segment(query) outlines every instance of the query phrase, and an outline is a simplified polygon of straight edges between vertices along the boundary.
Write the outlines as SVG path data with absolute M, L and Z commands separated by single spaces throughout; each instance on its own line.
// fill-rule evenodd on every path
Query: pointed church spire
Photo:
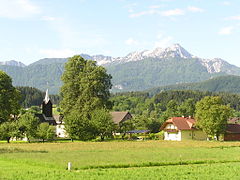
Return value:
M 45 96 L 44 101 L 46 104 L 48 103 L 50 99 L 49 96 L 48 90 L 47 88 Z

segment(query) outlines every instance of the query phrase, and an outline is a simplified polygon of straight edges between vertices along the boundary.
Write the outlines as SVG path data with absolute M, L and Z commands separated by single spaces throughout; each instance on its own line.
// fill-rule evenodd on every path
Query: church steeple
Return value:
M 44 101 L 47 105 L 48 101 L 50 101 L 48 90 L 47 88 L 45 96 Z
M 48 88 L 46 91 L 45 97 L 42 103 L 42 114 L 43 114 L 47 117 L 52 117 L 52 103 L 49 97 Z

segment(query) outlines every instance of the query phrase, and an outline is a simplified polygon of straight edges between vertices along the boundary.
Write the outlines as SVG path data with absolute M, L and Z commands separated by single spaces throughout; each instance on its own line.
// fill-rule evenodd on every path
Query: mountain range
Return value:
M 218 76 L 235 75 L 240 75 L 240 68 L 230 64 L 226 61 L 220 58 L 208 59 L 200 58 L 191 54 L 178 43 L 166 48 L 157 48 L 153 50 L 147 50 L 139 52 L 133 52 L 123 57 L 115 57 L 100 55 L 91 56 L 87 54 L 79 54 L 86 59 L 91 59 L 97 61 L 98 64 L 104 66 L 112 76 L 113 92 L 134 91 L 146 90 L 146 89 L 177 84 L 198 82 L 210 79 Z M 13 61 L 0 62 L 0 69 L 8 73 L 13 79 L 14 86 L 30 86 L 38 88 L 42 90 L 49 89 L 50 93 L 54 94 L 59 92 L 59 89 L 62 84 L 60 78 L 64 70 L 64 65 L 68 58 L 45 58 L 26 66 L 23 63 L 12 60 Z

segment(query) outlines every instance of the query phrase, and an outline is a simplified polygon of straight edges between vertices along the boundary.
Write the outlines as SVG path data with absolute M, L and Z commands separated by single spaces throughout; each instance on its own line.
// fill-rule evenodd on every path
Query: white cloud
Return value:
M 70 57 L 77 54 L 74 50 L 68 49 L 43 49 L 39 51 L 39 52 L 49 58 L 65 58 Z
M 49 16 L 45 16 L 41 17 L 41 20 L 46 21 L 56 21 L 57 19 L 57 18 Z
M 159 33 L 157 36 L 157 39 L 155 43 L 155 48 L 158 47 L 164 47 L 162 48 L 167 47 L 171 44 L 171 43 L 173 39 L 173 37 L 169 36 L 164 37 L 163 34 Z
M 225 20 L 240 20 L 240 15 L 238 16 L 233 16 L 225 18 Z
M 159 5 L 153 5 L 148 7 L 151 9 L 157 9 L 162 7 Z
M 189 6 L 187 9 L 192 12 L 204 12 L 204 10 L 200 8 L 192 6 Z
M 218 34 L 221 35 L 228 35 L 232 34 L 233 27 L 231 26 L 227 27 L 225 27 L 219 30 Z
M 132 38 L 130 38 L 126 40 L 125 43 L 127 45 L 138 45 L 138 41 L 137 41 Z
M 35 5 L 28 0 L 0 0 L 0 17 L 9 18 L 13 18 L 11 19 L 18 18 L 31 17 L 32 15 L 39 14 L 40 12 L 40 8 Z
M 171 16 L 176 16 L 183 15 L 186 13 L 181 9 L 172 9 L 174 10 L 169 10 L 161 12 L 162 17 L 163 16 L 168 16 L 166 17 Z
M 134 13 L 130 14 L 130 16 L 128 17 L 134 18 L 139 17 L 145 15 L 151 15 L 156 14 L 160 14 L 160 11 L 158 11 L 154 9 L 150 9 L 146 11 L 137 12 L 139 13 Z
M 229 6 L 231 3 L 228 1 L 223 1 L 221 4 L 225 6 Z
M 184 15 L 185 14 L 184 10 L 180 9 L 175 9 L 171 10 L 163 11 L 156 10 L 156 8 L 150 8 L 150 9 L 146 11 L 143 11 L 136 13 L 129 14 L 131 15 L 128 17 L 134 18 L 146 15 L 153 15 L 155 14 L 167 17 L 174 16 Z

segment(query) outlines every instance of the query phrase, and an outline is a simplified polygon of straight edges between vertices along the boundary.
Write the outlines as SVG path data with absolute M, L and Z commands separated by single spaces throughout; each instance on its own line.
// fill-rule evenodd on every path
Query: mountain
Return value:
M 21 62 L 15 61 L 16 60 L 11 60 L 9 61 L 4 61 L 0 62 L 0 65 L 14 66 L 21 67 L 25 67 L 26 65 Z
M 240 76 L 237 76 L 229 75 L 227 76 L 223 76 L 217 77 L 207 80 L 201 82 L 193 83 L 186 83 L 174 85 L 164 86 L 146 90 L 149 94 L 154 95 L 159 93 L 163 91 L 174 90 L 196 90 L 200 91 L 219 92 L 225 92 L 237 94 L 240 94 Z
M 136 91 L 140 91 L 155 87 L 186 83 L 194 83 L 220 76 L 235 75 L 240 75 L 240 68 L 230 64 L 222 59 L 219 58 L 209 59 L 200 58 L 191 54 L 185 49 L 178 44 L 175 44 L 166 48 L 158 48 L 151 50 L 146 50 L 138 52 L 133 52 L 123 57 L 115 57 L 100 55 L 91 56 L 87 54 L 79 54 L 86 59 L 91 59 L 97 61 L 98 64 L 106 67 L 107 71 L 112 75 L 113 92 Z M 32 86 L 44 90 L 48 88 L 51 94 L 58 93 L 61 83 L 60 78 L 64 70 L 64 65 L 68 58 L 46 58 L 38 61 L 27 66 L 20 66 L 19 63 L 14 65 L 0 65 L 0 69 L 8 73 L 13 79 L 14 85 L 23 86 Z

